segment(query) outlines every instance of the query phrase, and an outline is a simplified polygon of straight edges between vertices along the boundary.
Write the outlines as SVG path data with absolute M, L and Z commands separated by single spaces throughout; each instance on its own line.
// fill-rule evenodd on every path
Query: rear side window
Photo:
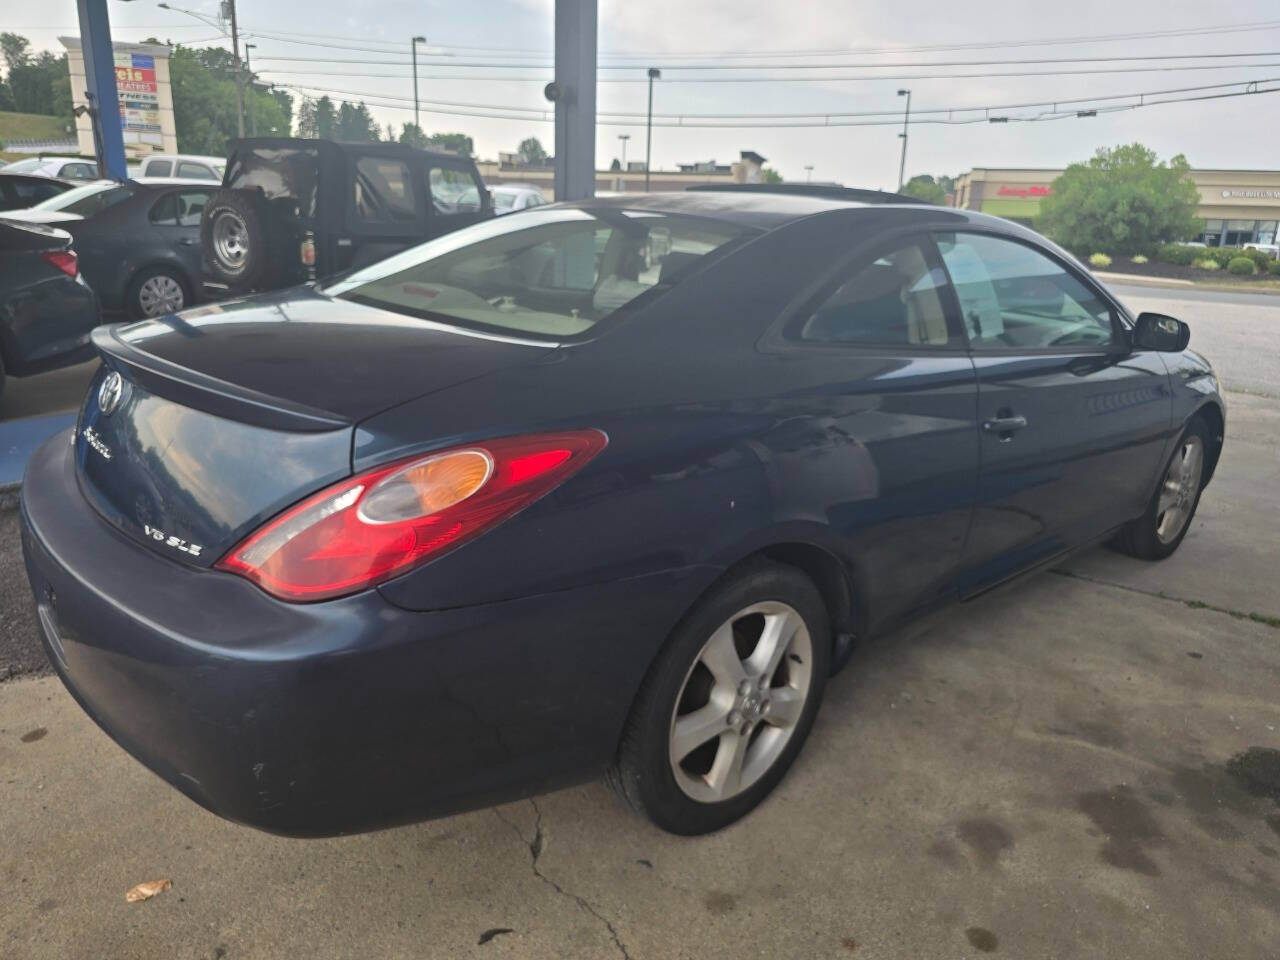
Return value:
M 483 186 L 470 171 L 452 167 L 433 166 L 428 169 L 428 186 L 434 211 L 442 214 L 473 213 L 481 211 L 483 205 L 481 193 Z
M 207 191 L 196 190 L 192 191 L 172 191 L 156 201 L 149 214 L 150 221 L 159 225 L 196 227 L 200 226 L 201 216 L 209 195 Z
M 410 170 L 406 164 L 397 160 L 367 156 L 355 160 L 355 175 L 353 179 L 353 200 L 356 217 L 368 222 L 412 223 L 416 217 Z
M 147 163 L 144 170 L 144 175 L 150 177 L 170 177 L 172 169 L 172 162 L 168 160 L 152 160 Z
M 59 175 L 64 178 L 91 180 L 97 178 L 96 165 L 87 163 L 71 163 L 63 166 Z
M 947 346 L 951 343 L 941 293 L 946 283 L 945 273 L 927 248 L 915 241 L 896 248 L 859 267 L 811 312 L 790 326 L 789 338 L 807 342 L 875 346 Z
M 937 235 L 938 246 L 958 298 L 972 349 L 993 352 L 1066 346 L 1096 346 L 1113 342 L 1116 322 L 1112 307 L 1096 292 L 1054 260 L 1023 243 L 982 234 L 951 233 Z
M 180 162 L 178 165 L 178 171 L 177 176 L 185 178 L 214 180 L 218 178 L 213 171 L 207 166 L 203 164 L 188 162 Z

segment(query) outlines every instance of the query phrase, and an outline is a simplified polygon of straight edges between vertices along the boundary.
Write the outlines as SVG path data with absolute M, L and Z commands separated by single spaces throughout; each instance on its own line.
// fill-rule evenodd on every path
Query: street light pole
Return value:
M 245 71 L 248 75 L 249 81 L 249 100 L 248 105 L 250 132 L 250 136 L 256 136 L 256 115 L 254 109 L 253 84 L 253 75 L 251 70 L 249 50 L 256 49 L 257 44 L 245 43 Z
M 426 44 L 426 38 L 422 36 L 414 36 L 411 42 L 411 50 L 413 65 L 414 111 L 414 123 L 417 128 L 419 133 L 421 133 L 419 114 L 419 100 L 416 51 L 419 43 Z
M 245 110 L 242 72 L 240 62 L 237 18 L 235 0 L 224 0 L 224 11 L 229 10 L 229 16 L 233 49 L 233 64 L 235 72 L 235 84 L 237 103 L 237 130 L 239 138 L 243 138 L 245 134 L 244 114 Z
M 898 188 L 899 192 L 904 188 L 905 162 L 907 151 L 911 93 L 910 89 L 900 89 L 897 95 L 906 97 L 906 105 L 904 115 L 904 126 L 903 131 L 900 135 L 902 142 L 899 182 Z
M 622 172 L 626 172 L 626 155 L 627 143 L 630 137 L 630 134 L 619 134 L 618 138 L 621 142 L 621 160 Z
M 649 68 L 647 73 L 648 79 L 648 101 L 645 168 L 645 193 L 650 191 L 650 178 L 652 131 L 653 95 L 653 88 L 654 80 L 661 77 L 661 71 L 657 68 Z
M 812 170 L 814 169 L 813 165 L 805 165 L 804 168 L 806 171 L 806 183 L 811 182 L 811 178 Z

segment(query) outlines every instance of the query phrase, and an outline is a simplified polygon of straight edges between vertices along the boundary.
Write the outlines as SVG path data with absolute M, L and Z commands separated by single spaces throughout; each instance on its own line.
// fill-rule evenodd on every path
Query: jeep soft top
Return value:
M 274 289 L 328 276 L 384 258 L 403 249 L 493 215 L 492 202 L 472 159 L 388 143 L 350 143 L 298 138 L 251 138 L 231 141 L 223 184 L 204 209 L 201 232 L 207 286 L 233 292 Z

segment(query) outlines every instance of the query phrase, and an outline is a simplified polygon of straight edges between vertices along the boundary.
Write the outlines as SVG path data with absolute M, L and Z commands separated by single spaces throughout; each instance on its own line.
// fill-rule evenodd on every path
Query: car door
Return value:
M 789 442 L 772 443 L 777 486 L 801 514 L 820 503 L 830 525 L 844 542 L 847 559 L 858 575 L 861 598 L 880 624 L 904 612 L 951 596 L 978 486 L 977 382 L 959 323 L 945 296 L 946 275 L 927 232 L 885 241 L 842 266 L 784 323 L 780 337 L 771 337 L 770 352 L 789 358 L 787 374 L 793 396 L 812 397 L 822 411 L 807 419 L 781 418 L 780 431 L 806 431 Z
M 1125 319 L 1113 301 L 1078 269 L 1030 240 L 977 232 L 946 232 L 935 237 L 957 301 L 977 374 L 981 462 L 978 501 L 965 554 L 965 586 L 980 588 L 1097 537 L 1143 512 L 1172 423 L 1167 370 L 1159 354 L 1131 349 Z
M 422 240 L 424 229 L 421 216 L 421 205 L 417 196 L 410 165 L 401 158 L 370 154 L 348 156 L 347 236 L 338 239 L 331 267 L 326 265 L 326 274 L 377 262 Z
M 201 275 L 200 232 L 201 215 L 212 191 L 207 189 L 189 187 L 165 190 L 162 195 L 153 202 L 148 215 L 151 224 L 181 264 L 189 279 L 196 282 Z

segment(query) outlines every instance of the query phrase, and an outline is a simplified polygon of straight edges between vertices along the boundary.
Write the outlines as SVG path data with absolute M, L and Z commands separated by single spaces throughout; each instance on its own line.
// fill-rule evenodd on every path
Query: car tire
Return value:
M 780 781 L 803 746 L 818 710 L 829 670 L 832 635 L 828 611 L 814 582 L 796 568 L 759 560 L 733 571 L 712 588 L 681 621 L 647 675 L 627 721 L 608 781 L 632 807 L 661 828 L 677 835 L 698 835 L 721 829 L 750 812 Z M 766 635 L 781 639 L 764 647 Z
M 1171 555 L 1179 546 L 1191 526 L 1205 482 L 1211 443 L 1210 433 L 1203 419 L 1197 416 L 1187 424 L 1162 472 L 1160 481 L 1144 514 L 1124 527 L 1113 541 L 1114 546 L 1122 552 L 1144 560 L 1161 560 Z
M 126 310 L 133 319 L 143 319 L 168 315 L 179 311 L 191 305 L 193 301 L 190 284 L 182 274 L 173 267 L 159 266 L 141 269 L 131 280 L 126 293 Z
M 255 195 L 240 190 L 224 189 L 215 192 L 204 208 L 201 220 L 201 246 L 207 273 L 214 280 L 227 286 L 234 291 L 245 291 L 261 285 L 269 270 L 271 248 L 268 225 L 268 213 L 263 202 Z

